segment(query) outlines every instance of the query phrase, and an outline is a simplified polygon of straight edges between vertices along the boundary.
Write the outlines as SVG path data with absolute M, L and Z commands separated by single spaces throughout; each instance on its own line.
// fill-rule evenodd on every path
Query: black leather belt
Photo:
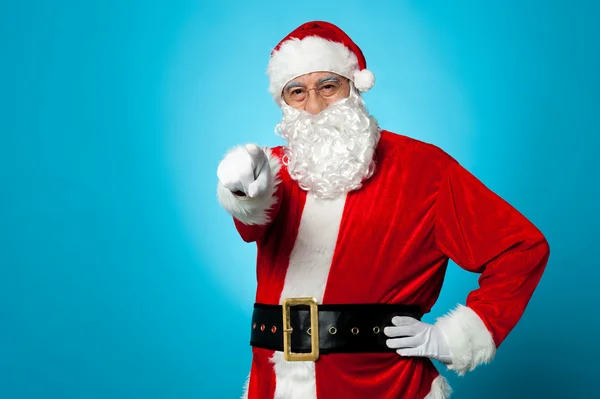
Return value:
M 422 316 L 419 305 L 377 304 L 317 305 L 315 300 L 311 301 L 307 298 L 291 299 L 292 305 L 268 305 L 256 303 L 253 312 L 250 344 L 255 347 L 279 351 L 283 351 L 288 360 L 316 360 L 320 354 L 336 353 L 383 352 L 394 351 L 386 346 L 387 337 L 383 333 L 384 327 L 392 325 L 391 319 L 396 316 L 408 316 L 420 320 Z M 311 328 L 311 313 L 313 317 L 313 325 L 318 324 L 318 334 L 316 338 Z M 288 321 L 287 327 L 284 326 L 284 315 L 287 315 Z M 313 347 L 316 342 L 319 348 Z

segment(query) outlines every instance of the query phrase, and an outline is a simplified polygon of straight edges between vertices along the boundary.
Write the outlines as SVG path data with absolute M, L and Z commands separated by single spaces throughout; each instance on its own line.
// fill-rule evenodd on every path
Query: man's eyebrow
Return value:
M 339 83 L 340 81 L 340 80 L 337 76 L 331 75 L 326 77 L 325 77 L 318 80 L 317 85 L 318 86 L 328 81 L 335 81 Z
M 285 86 L 284 90 L 287 92 L 294 88 L 301 87 L 305 87 L 302 83 L 294 81 L 292 81 Z

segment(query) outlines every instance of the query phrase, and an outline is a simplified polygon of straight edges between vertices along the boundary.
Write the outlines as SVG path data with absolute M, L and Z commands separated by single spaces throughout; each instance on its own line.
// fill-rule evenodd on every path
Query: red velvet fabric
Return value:
M 464 269 L 481 274 L 479 287 L 467 295 L 466 304 L 479 315 L 499 346 L 521 317 L 541 277 L 549 256 L 549 247 L 542 233 L 517 210 L 493 192 L 439 147 L 384 130 L 376 153 L 377 171 L 362 189 L 348 194 L 342 218 L 338 239 L 324 296 L 323 303 L 397 303 L 419 305 L 424 313 L 429 312 L 439 296 L 449 258 Z M 316 363 L 317 398 L 424 398 L 430 389 L 432 381 L 439 373 L 430 360 L 425 358 L 403 358 L 393 352 L 387 354 L 332 354 L 322 356 Z M 289 176 L 283 165 L 280 174 L 282 182 L 277 191 L 278 203 L 273 212 L 273 222 L 266 226 L 247 226 L 236 220 L 235 224 L 244 240 L 256 241 L 258 248 L 256 302 L 279 304 L 289 258 L 299 226 L 306 195 Z M 276 381 L 269 359 L 273 351 L 253 349 L 252 375 L 249 390 L 249 399 L 267 399 L 273 397 Z M 273 152 L 281 158 L 281 147 L 276 147 Z

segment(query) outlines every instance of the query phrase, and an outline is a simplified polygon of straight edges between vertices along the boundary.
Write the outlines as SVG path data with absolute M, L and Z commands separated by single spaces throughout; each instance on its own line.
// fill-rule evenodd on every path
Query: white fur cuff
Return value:
M 471 371 L 477 366 L 483 364 L 488 363 L 494 358 L 496 350 L 496 346 L 491 334 L 479 316 L 470 308 L 459 304 L 454 310 L 436 321 L 436 325 L 441 329 L 444 334 L 452 354 L 452 364 L 448 365 L 448 369 L 456 371 L 458 375 L 463 376 L 467 371 Z
M 432 382 L 431 390 L 425 398 L 426 399 L 448 399 L 452 393 L 452 389 L 448 383 L 445 377 L 439 374 Z
M 273 155 L 269 149 L 264 149 L 266 155 L 268 159 L 271 170 L 272 180 L 269 184 L 265 193 L 259 196 L 253 198 L 234 195 L 230 190 L 226 188 L 219 182 L 217 186 L 217 194 L 218 200 L 222 207 L 232 216 L 247 225 L 265 225 L 270 222 L 268 215 L 268 210 L 272 208 L 277 202 L 277 194 L 276 196 L 277 187 L 280 183 L 279 172 L 281 165 L 277 157 Z

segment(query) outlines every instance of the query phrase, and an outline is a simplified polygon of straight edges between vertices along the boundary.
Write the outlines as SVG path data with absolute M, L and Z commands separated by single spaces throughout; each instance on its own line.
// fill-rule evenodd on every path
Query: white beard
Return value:
M 287 166 L 290 176 L 305 190 L 312 193 L 316 198 L 335 198 L 362 187 L 363 181 L 371 177 L 376 170 L 373 156 L 380 137 L 380 131 L 376 119 L 369 115 L 362 99 L 352 86 L 350 96 L 331 105 L 316 115 L 291 107 L 282 101 L 283 119 L 276 125 L 276 133 L 287 141 L 284 151 L 283 162 Z

